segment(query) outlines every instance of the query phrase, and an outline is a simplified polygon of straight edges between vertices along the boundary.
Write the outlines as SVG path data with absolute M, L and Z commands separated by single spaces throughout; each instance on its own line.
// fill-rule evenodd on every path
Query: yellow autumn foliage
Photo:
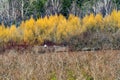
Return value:
M 69 15 L 68 19 L 66 18 L 62 15 L 47 16 L 43 18 L 40 18 L 36 20 L 35 19 L 31 17 L 29 20 L 23 21 L 21 23 L 19 27 L 14 26 L 16 25 L 9 26 L 11 27 L 6 27 L 2 24 L 1 26 L 0 24 L 0 43 L 4 42 L 5 43 L 11 41 L 17 42 L 21 42 L 23 41 L 29 44 L 34 44 L 37 40 L 38 44 L 42 44 L 45 40 L 49 40 L 57 43 L 61 42 L 70 37 L 76 35 L 78 35 L 86 31 L 87 29 L 95 27 L 94 28 L 100 27 L 98 28 L 103 29 L 105 27 L 110 27 L 108 26 L 116 27 L 120 28 L 120 11 L 113 10 L 113 12 L 111 14 L 104 17 L 99 13 L 95 15 L 91 13 L 90 15 L 86 15 L 85 17 L 81 19 L 78 17 L 71 14 Z

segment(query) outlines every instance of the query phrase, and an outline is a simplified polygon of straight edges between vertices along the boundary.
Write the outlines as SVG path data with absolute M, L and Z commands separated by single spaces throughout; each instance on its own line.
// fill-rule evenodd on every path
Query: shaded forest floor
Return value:
M 0 80 L 119 80 L 120 78 L 120 52 L 119 50 L 115 50 L 97 51 L 91 51 L 73 52 L 65 52 L 53 53 L 37 54 L 33 54 L 33 53 L 29 51 L 25 51 L 21 53 L 17 52 L 14 50 L 10 50 L 8 51 L 3 52 L 5 53 L 0 54 Z

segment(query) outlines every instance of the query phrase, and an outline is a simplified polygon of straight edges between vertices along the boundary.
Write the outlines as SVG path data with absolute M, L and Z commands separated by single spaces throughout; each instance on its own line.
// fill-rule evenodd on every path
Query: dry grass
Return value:
M 120 78 L 120 52 L 118 51 L 106 51 L 88 52 L 73 52 L 69 53 L 63 52 L 59 53 L 39 54 L 32 54 L 31 52 L 27 51 L 23 52 L 22 54 L 17 52 L 13 50 L 9 51 L 4 52 L 6 53 L 0 55 L 0 80 L 119 80 Z

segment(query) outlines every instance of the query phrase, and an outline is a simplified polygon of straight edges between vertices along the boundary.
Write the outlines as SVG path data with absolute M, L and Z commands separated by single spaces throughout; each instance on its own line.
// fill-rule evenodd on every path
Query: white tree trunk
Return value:
M 48 0 L 46 3 L 45 7 L 46 9 L 46 14 L 48 15 L 59 14 L 62 8 L 62 4 L 61 0 Z
M 22 0 L 21 12 L 22 19 L 24 16 L 24 9 L 23 11 L 24 7 L 23 9 L 24 5 L 24 1 Z

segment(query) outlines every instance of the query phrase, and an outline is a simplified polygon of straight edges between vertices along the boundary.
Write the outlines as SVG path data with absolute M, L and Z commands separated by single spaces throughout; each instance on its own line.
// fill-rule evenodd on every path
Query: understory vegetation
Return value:
M 66 45 L 72 47 L 72 49 L 76 50 L 80 50 L 85 47 L 95 48 L 104 49 L 120 49 L 120 46 L 118 45 L 120 42 L 120 11 L 113 10 L 111 14 L 107 16 L 103 17 L 102 14 L 99 13 L 95 15 L 91 13 L 90 15 L 86 15 L 84 18 L 80 18 L 71 14 L 70 14 L 68 18 L 63 17 L 65 16 L 59 15 L 47 16 L 43 18 L 40 18 L 36 20 L 35 19 L 31 17 L 29 20 L 24 21 L 20 24 L 21 25 L 17 27 L 14 25 L 9 26 L 11 27 L 7 27 L 2 24 L 1 26 L 0 24 L 0 46 L 4 48 L 6 46 L 23 44 L 24 45 L 43 45 L 46 41 L 49 42 L 62 45 Z

